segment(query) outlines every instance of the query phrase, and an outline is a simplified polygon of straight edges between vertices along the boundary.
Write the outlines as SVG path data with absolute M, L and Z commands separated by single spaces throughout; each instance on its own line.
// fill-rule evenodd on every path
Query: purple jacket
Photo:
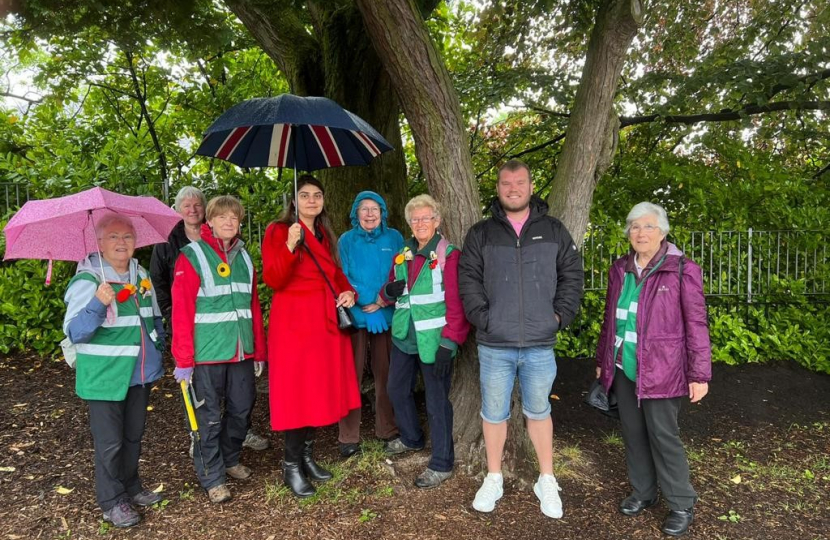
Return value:
M 684 258 L 682 288 L 679 273 L 682 253 L 675 245 L 664 241 L 667 247 L 666 260 L 656 271 L 645 280 L 638 302 L 637 315 L 637 344 L 636 353 L 638 361 L 637 394 L 639 399 L 671 398 L 688 395 L 690 382 L 708 382 L 711 378 L 711 351 L 702 281 L 702 269 L 688 258 Z M 626 266 L 634 255 L 630 254 L 616 260 L 610 269 L 603 326 L 599 338 L 596 361 L 601 370 L 601 383 L 606 391 L 610 390 L 615 372 L 614 349 L 616 330 L 616 307 L 622 290 Z

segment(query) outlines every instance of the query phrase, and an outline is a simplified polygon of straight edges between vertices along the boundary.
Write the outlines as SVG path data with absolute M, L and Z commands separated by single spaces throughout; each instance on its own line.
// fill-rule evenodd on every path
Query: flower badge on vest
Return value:
M 217 273 L 222 277 L 227 277 L 229 276 L 231 271 L 229 266 L 227 263 L 223 262 L 217 266 Z
M 147 298 L 150 294 L 150 292 L 152 285 L 148 278 L 143 278 L 140 282 L 138 292 L 143 298 Z
M 137 292 L 136 286 L 128 282 L 117 294 L 116 298 L 119 303 L 122 303 L 128 300 L 131 296 Z
M 397 265 L 403 264 L 405 260 L 406 261 L 410 261 L 414 258 L 412 252 L 409 247 L 404 247 L 403 252 L 398 254 L 395 258 L 394 262 Z
M 430 259 L 429 266 L 430 270 L 434 270 L 437 267 L 438 263 L 438 257 L 435 251 L 431 251 L 429 255 L 429 261 Z

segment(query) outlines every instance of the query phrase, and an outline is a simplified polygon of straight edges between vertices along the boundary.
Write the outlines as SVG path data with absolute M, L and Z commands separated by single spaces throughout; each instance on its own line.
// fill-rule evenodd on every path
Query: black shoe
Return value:
M 619 505 L 619 511 L 625 515 L 632 517 L 637 516 L 643 512 L 646 509 L 654 505 L 658 502 L 659 498 L 655 496 L 652 500 L 642 501 L 638 499 L 633 495 L 630 495 L 621 501 Z
M 360 445 L 357 443 L 339 443 L 339 453 L 342 458 L 348 458 L 360 451 Z
M 314 441 L 307 441 L 304 443 L 302 455 L 302 469 L 308 479 L 321 482 L 325 482 L 332 479 L 333 477 L 332 473 L 318 465 L 313 458 L 313 451 Z
M 314 495 L 316 491 L 312 484 L 308 480 L 303 472 L 299 462 L 286 462 L 284 464 L 284 483 L 291 489 L 295 496 L 302 498 L 306 498 Z
M 694 512 L 692 508 L 685 510 L 671 510 L 664 521 L 661 529 L 663 533 L 672 536 L 683 536 L 688 530 L 693 521 Z

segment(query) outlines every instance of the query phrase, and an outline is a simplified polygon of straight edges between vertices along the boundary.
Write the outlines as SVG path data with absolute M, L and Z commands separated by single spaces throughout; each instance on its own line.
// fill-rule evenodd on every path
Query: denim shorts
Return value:
M 557 368 L 553 348 L 545 346 L 519 348 L 515 347 L 499 348 L 478 344 L 480 368 L 480 381 L 482 400 L 481 418 L 488 423 L 500 423 L 509 419 L 511 399 L 515 379 L 518 374 L 524 416 L 532 420 L 543 420 L 549 417 L 551 409 L 549 399 L 549 394 L 556 376 Z

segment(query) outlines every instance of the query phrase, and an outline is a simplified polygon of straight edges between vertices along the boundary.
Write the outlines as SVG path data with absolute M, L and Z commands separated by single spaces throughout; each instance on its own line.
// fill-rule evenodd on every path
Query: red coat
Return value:
M 334 296 L 314 262 L 301 245 L 291 254 L 286 244 L 289 226 L 278 222 L 267 228 L 262 248 L 264 282 L 274 290 L 268 331 L 271 426 L 276 431 L 311 426 L 325 426 L 339 421 L 352 409 L 361 407 L 350 336 L 337 328 Z M 331 258 L 327 241 L 320 242 L 304 224 L 304 244 L 311 250 L 338 294 L 353 289 L 342 271 Z

